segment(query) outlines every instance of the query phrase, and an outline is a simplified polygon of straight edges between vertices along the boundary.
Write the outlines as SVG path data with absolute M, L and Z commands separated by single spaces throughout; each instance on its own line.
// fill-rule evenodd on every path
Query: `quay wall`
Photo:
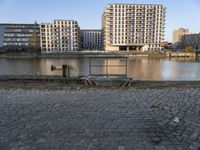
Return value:
M 108 57 L 113 58 L 126 57 L 135 58 L 139 57 L 164 58 L 172 58 L 170 57 L 179 58 L 179 57 L 186 58 L 199 58 L 200 56 L 200 54 L 193 53 L 177 52 L 69 52 L 65 53 L 59 53 L 43 54 L 39 54 L 21 53 L 4 53 L 0 54 L 0 58 L 78 58 L 97 57 Z

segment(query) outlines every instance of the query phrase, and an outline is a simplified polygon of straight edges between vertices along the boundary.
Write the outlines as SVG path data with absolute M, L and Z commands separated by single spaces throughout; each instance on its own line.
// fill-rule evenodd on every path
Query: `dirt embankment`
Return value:
M 175 87 L 173 88 L 200 88 L 200 81 L 131 81 L 131 82 L 130 86 L 126 87 L 125 88 L 121 87 L 112 86 L 112 83 L 109 87 L 101 85 L 102 86 L 93 86 L 85 85 L 85 84 L 84 80 L 78 79 L 69 80 L 65 79 L 64 80 L 60 79 L 39 79 L 41 80 L 35 79 L 0 79 L 0 89 L 7 89 L 11 88 L 18 89 L 20 88 L 25 89 L 43 89 L 54 90 L 61 89 L 74 90 L 78 90 L 81 88 L 91 88 L 89 87 L 96 88 L 120 88 L 124 89 L 129 88 L 136 88 L 143 89 L 148 88 L 152 89 L 152 88 L 156 89 L 169 88 Z

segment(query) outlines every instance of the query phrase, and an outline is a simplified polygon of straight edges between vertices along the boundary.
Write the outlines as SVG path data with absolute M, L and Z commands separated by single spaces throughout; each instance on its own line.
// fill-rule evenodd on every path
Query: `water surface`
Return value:
M 97 74 L 103 74 L 107 73 L 112 74 L 122 74 L 126 73 L 126 69 L 122 66 L 126 64 L 126 62 L 122 59 L 118 58 L 114 59 L 110 59 L 107 63 L 107 59 L 92 59 L 91 64 L 94 65 L 90 71 L 89 66 L 89 59 L 87 58 L 41 58 L 23 59 L 0 59 L 0 74 L 3 75 L 62 75 L 62 71 L 51 71 L 51 65 L 57 65 L 59 66 L 65 64 L 72 65 L 77 68 L 77 72 L 81 75 L 89 75 L 90 73 Z M 195 60 L 187 59 L 169 59 L 147 58 L 129 58 L 127 61 L 127 71 L 128 76 L 136 80 L 200 80 L 200 62 Z M 110 67 L 108 70 L 101 65 L 108 65 L 117 65 L 120 67 Z

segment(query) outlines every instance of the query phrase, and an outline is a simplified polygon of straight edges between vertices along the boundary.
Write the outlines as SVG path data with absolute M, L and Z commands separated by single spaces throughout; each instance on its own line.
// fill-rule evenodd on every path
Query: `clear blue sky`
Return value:
M 166 30 L 166 34 L 165 39 L 171 41 L 172 35 L 173 30 L 180 27 L 189 28 L 191 32 L 200 32 L 200 0 L 0 0 L 0 23 L 34 23 L 35 19 L 39 23 L 43 22 L 45 23 L 49 23 L 53 21 L 53 19 L 74 19 L 78 21 L 80 27 L 85 29 L 88 28 L 101 28 L 101 16 L 105 7 L 109 3 L 134 3 L 139 4 L 137 3 L 144 4 L 142 3 L 151 4 L 162 4 L 167 7 Z

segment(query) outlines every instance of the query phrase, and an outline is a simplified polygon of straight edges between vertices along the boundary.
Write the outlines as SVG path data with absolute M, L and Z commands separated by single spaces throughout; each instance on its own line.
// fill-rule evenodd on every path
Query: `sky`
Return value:
M 112 3 L 121 3 L 144 4 L 163 4 L 167 8 L 166 19 L 166 27 L 165 40 L 172 42 L 172 35 L 174 30 L 181 27 L 187 28 L 192 32 L 200 32 L 200 0 L 0 0 L 0 23 L 33 23 L 36 21 L 39 23 L 52 23 L 54 19 L 70 19 L 77 20 L 81 29 L 96 29 L 101 28 L 101 17 L 104 10 L 107 4 Z

